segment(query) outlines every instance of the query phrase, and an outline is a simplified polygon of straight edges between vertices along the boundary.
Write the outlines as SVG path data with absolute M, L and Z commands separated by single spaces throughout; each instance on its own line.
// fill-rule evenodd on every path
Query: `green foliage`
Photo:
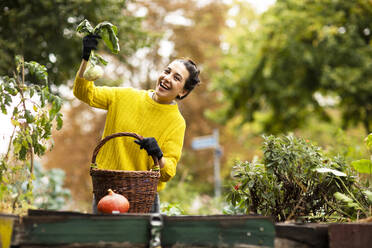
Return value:
M 372 161 L 367 159 L 360 159 L 362 160 L 353 161 L 352 164 L 353 168 L 360 173 L 363 173 L 372 174 Z
M 166 190 L 160 191 L 160 199 L 162 204 L 161 209 L 164 212 L 169 214 L 169 211 L 174 211 L 170 208 L 174 208 L 178 209 L 179 204 L 183 207 L 179 209 L 182 214 L 190 214 L 190 210 L 193 200 L 199 195 L 198 188 L 193 185 L 191 181 L 192 179 L 191 174 L 184 178 L 183 179 L 181 173 L 178 173 L 172 180 L 168 182 Z
M 34 206 L 40 209 L 47 209 L 58 210 L 67 206 L 66 202 L 71 198 L 71 194 L 69 190 L 63 187 L 65 176 L 65 172 L 61 169 L 52 169 L 47 171 L 42 168 L 41 164 L 35 162 L 35 178 L 33 181 L 33 186 Z
M 362 212 L 364 216 L 372 216 L 372 192 L 370 187 L 370 183 L 367 179 L 364 190 L 362 192 L 364 196 L 365 201 L 360 201 L 355 195 L 353 191 L 347 190 L 345 193 L 337 192 L 335 194 L 336 199 L 346 208 L 347 208 L 348 212 L 354 212 L 358 213 L 358 217 L 352 216 L 354 219 L 359 217 L 359 212 Z M 351 164 L 354 169 L 359 173 L 363 173 L 368 174 L 372 177 L 372 163 L 371 159 L 361 159 L 352 162 Z M 366 137 L 365 141 L 367 148 L 370 153 L 372 152 L 371 145 L 372 134 L 370 134 Z
M 117 25 L 118 33 L 118 37 L 120 41 L 121 55 L 116 58 L 124 62 L 127 58 L 140 48 L 151 45 L 152 37 L 142 27 L 142 18 L 133 16 L 127 9 L 128 0 L 119 1 L 115 0 L 97 1 L 87 1 L 83 0 L 69 1 L 56 1 L 42 0 L 38 1 L 16 0 L 0 1 L 0 21 L 1 25 L 0 34 L 0 75 L 12 76 L 12 69 L 15 64 L 13 60 L 14 56 L 18 54 L 22 54 L 26 61 L 33 60 L 37 61 L 41 64 L 45 65 L 49 72 L 49 83 L 57 85 L 64 84 L 75 75 L 77 68 L 71 65 L 78 64 L 81 60 L 81 38 L 77 36 L 75 31 L 78 25 L 82 20 L 86 19 L 94 23 L 99 23 L 104 20 L 108 20 Z
M 370 159 L 362 159 L 354 161 L 351 163 L 353 167 L 357 172 L 362 173 L 369 174 L 371 178 L 372 176 L 372 133 L 370 133 L 365 139 L 365 143 L 370 156 Z M 367 186 L 369 186 L 368 183 Z
M 278 0 L 270 9 L 257 19 L 247 18 L 242 12 L 235 17 L 236 28 L 228 30 L 226 36 L 229 47 L 226 51 L 225 56 L 221 61 L 221 73 L 217 74 L 213 88 L 223 93 L 221 100 L 223 106 L 218 113 L 211 114 L 214 119 L 225 122 L 235 116 L 240 116 L 243 123 L 257 120 L 257 115 L 261 114 L 261 122 L 266 132 L 273 133 L 281 133 L 304 125 L 308 117 L 315 114 L 322 120 L 329 120 L 330 116 L 325 110 L 326 105 L 321 96 L 333 99 L 333 105 L 342 110 L 343 127 L 362 123 L 368 133 L 372 131 L 372 69 L 372 48 L 370 39 L 372 27 L 372 6 L 368 0 L 344 1 L 334 1 L 330 0 L 318 1 Z
M 221 214 L 222 204 L 221 199 L 217 199 L 210 196 L 213 192 L 213 185 L 206 183 L 202 184 L 196 183 L 194 177 L 186 170 L 181 169 L 172 180 L 167 183 L 166 189 L 160 192 L 161 207 L 161 211 L 169 215 L 194 215 L 217 214 Z
M 366 138 L 365 140 L 366 144 L 368 150 L 372 153 L 372 133 L 370 133 Z
M 16 70 L 13 77 L 4 76 L 0 78 L 0 104 L 3 114 L 11 113 L 11 122 L 14 129 L 9 141 L 7 152 L 0 160 L 1 164 L 0 169 L 0 209 L 7 210 L 16 211 L 24 209 L 32 205 L 32 180 L 34 180 L 34 155 L 41 156 L 46 152 L 54 123 L 55 121 L 57 130 L 61 129 L 63 124 L 61 111 L 62 101 L 60 98 L 49 91 L 48 84 L 48 75 L 45 67 L 35 62 L 24 62 L 22 57 L 16 56 Z
M 338 192 L 334 193 L 335 198 L 341 206 L 345 209 L 345 213 L 349 213 L 347 216 L 353 220 L 359 219 L 361 217 L 368 217 L 372 215 L 371 209 L 370 209 L 372 205 L 372 201 L 371 196 L 372 196 L 372 192 L 368 190 L 364 190 L 366 191 L 363 191 L 364 197 L 363 201 L 358 200 L 353 193 L 349 192 L 344 193 Z
M 161 203 L 160 209 L 161 213 L 170 216 L 181 215 L 185 215 L 185 211 L 181 208 L 180 204 L 174 203 L 170 203 L 164 202 L 166 203 Z
M 362 204 L 366 204 L 366 200 L 351 171 L 340 157 L 331 158 L 326 156 L 320 148 L 303 139 L 291 135 L 280 137 L 271 136 L 264 136 L 262 162 L 255 161 L 251 162 L 236 162 L 234 169 L 235 182 L 227 196 L 227 201 L 233 205 L 224 212 L 234 212 L 256 213 L 271 216 L 277 221 L 283 221 L 291 219 L 302 218 L 307 221 L 314 220 L 327 220 L 334 218 L 352 217 L 353 212 L 346 212 L 343 207 L 337 205 L 337 200 L 334 195 L 337 192 L 352 192 L 356 199 Z

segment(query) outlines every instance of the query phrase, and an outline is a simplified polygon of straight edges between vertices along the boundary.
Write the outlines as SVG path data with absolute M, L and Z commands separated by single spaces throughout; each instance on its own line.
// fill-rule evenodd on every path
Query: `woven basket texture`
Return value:
M 129 213 L 149 213 L 154 202 L 155 196 L 157 192 L 157 185 L 160 174 L 159 172 L 147 171 L 129 171 L 111 170 L 91 169 L 90 174 L 92 178 L 93 188 L 93 192 L 97 201 L 97 202 L 108 193 L 108 189 L 112 190 L 116 193 L 124 195 L 128 200 L 130 204 Z

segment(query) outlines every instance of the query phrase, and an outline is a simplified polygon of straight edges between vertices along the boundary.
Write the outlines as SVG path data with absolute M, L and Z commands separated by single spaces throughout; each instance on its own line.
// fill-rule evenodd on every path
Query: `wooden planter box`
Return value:
M 270 218 L 244 215 L 233 216 L 227 215 L 205 216 L 171 216 L 144 214 L 101 215 L 85 214 L 77 212 L 66 212 L 30 210 L 28 216 L 22 217 L 11 215 L 0 215 L 0 248 L 39 248 L 43 247 L 78 248 L 129 247 L 133 248 L 146 247 L 156 247 L 160 243 L 162 248 L 203 247 L 228 247 L 243 248 L 264 247 L 287 248 L 363 248 L 372 247 L 372 223 L 355 223 L 345 224 L 341 223 L 323 224 L 295 224 L 273 223 Z
M 155 247 L 156 241 L 160 241 L 162 248 L 172 247 L 176 248 L 183 247 L 274 247 L 275 227 L 270 218 L 244 215 L 236 216 L 221 215 L 211 216 L 169 216 L 145 214 L 99 215 L 85 214 L 74 212 L 30 211 L 28 215 L 23 218 L 13 226 L 12 248 L 25 248 L 58 247 L 70 248 L 75 247 L 130 247 L 134 248 L 141 247 Z

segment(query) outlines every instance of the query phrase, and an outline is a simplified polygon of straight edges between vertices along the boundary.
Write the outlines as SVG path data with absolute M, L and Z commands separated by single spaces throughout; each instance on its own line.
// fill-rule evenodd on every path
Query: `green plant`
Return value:
M 361 173 L 370 174 L 368 175 L 372 176 L 372 133 L 370 133 L 365 139 L 366 146 L 369 153 L 370 157 L 369 159 L 362 159 L 354 161 L 352 163 L 353 168 L 358 172 Z
M 182 168 L 171 181 L 167 182 L 167 189 L 160 192 L 161 210 L 164 213 L 170 215 L 177 215 L 179 214 L 184 215 L 188 214 L 189 215 L 197 215 L 214 214 L 221 209 L 218 200 L 212 197 L 208 194 L 210 191 L 210 185 L 205 183 L 201 185 L 194 183 L 194 179 L 188 169 Z
M 364 200 L 362 201 L 351 191 L 345 186 L 345 193 L 337 192 L 334 194 L 336 198 L 342 205 L 345 209 L 345 211 L 349 213 L 349 218 L 353 220 L 357 219 L 361 216 L 365 217 L 372 216 L 372 191 L 369 186 L 371 185 L 367 179 L 365 186 L 362 191 L 363 196 Z M 371 178 L 372 174 L 372 155 L 370 159 L 364 159 L 356 160 L 351 163 L 352 167 L 359 173 L 368 174 Z M 366 146 L 370 154 L 372 154 L 372 138 L 372 134 L 369 134 L 365 139 Z
M 175 203 L 171 203 L 166 202 L 162 203 L 161 204 L 160 209 L 161 213 L 169 216 L 184 215 L 185 215 L 185 211 L 181 208 L 180 204 Z
M 11 113 L 11 122 L 14 128 L 9 140 L 7 152 L 0 157 L 0 210 L 13 212 L 22 211 L 31 206 L 33 198 L 32 193 L 32 181 L 34 178 L 34 166 L 35 156 L 42 156 L 48 147 L 54 120 L 58 131 L 63 125 L 61 110 L 62 100 L 57 96 L 51 93 L 48 87 L 48 75 L 45 67 L 33 61 L 29 62 L 25 62 L 22 57 L 18 56 L 15 58 L 17 67 L 12 77 L 4 76 L 0 78 L 0 106 L 3 114 Z
M 305 221 L 318 220 L 328 220 L 335 217 L 340 218 L 348 216 L 337 203 L 333 193 L 349 190 L 355 193 L 358 199 L 362 199 L 359 187 L 356 183 L 351 171 L 341 157 L 330 158 L 324 155 L 321 149 L 308 141 L 291 135 L 276 137 L 272 135 L 264 137 L 262 161 L 244 162 L 238 161 L 233 168 L 235 180 L 230 191 L 227 196 L 227 201 L 246 213 L 256 213 L 271 216 L 277 221 L 283 221 L 302 217 Z M 230 211 L 235 209 L 231 207 Z
M 34 171 L 35 177 L 33 181 L 33 188 L 34 206 L 40 209 L 45 209 L 58 210 L 66 207 L 66 201 L 70 199 L 71 195 L 70 190 L 63 187 L 65 176 L 65 172 L 61 169 L 53 168 L 55 169 L 45 170 L 43 169 L 40 163 L 35 163 Z

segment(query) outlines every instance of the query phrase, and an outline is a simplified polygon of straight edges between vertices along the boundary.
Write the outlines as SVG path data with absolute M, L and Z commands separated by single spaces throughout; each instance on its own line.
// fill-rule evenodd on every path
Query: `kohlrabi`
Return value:
M 102 67 L 98 65 L 94 65 L 90 64 L 87 69 L 84 73 L 83 77 L 87 80 L 92 81 L 94 81 L 102 77 L 103 75 L 103 71 Z
M 101 36 L 103 41 L 112 53 L 116 54 L 120 51 L 119 42 L 117 35 L 117 27 L 114 25 L 106 21 L 100 23 L 93 28 L 89 22 L 89 21 L 85 19 L 79 24 L 77 28 L 77 32 L 86 35 L 92 34 Z M 108 62 L 102 58 L 99 54 L 96 54 L 92 49 L 91 55 L 89 59 L 90 64 L 84 74 L 84 78 L 88 80 L 93 81 L 99 79 L 103 74 L 103 69 L 97 64 L 102 64 L 105 66 Z

